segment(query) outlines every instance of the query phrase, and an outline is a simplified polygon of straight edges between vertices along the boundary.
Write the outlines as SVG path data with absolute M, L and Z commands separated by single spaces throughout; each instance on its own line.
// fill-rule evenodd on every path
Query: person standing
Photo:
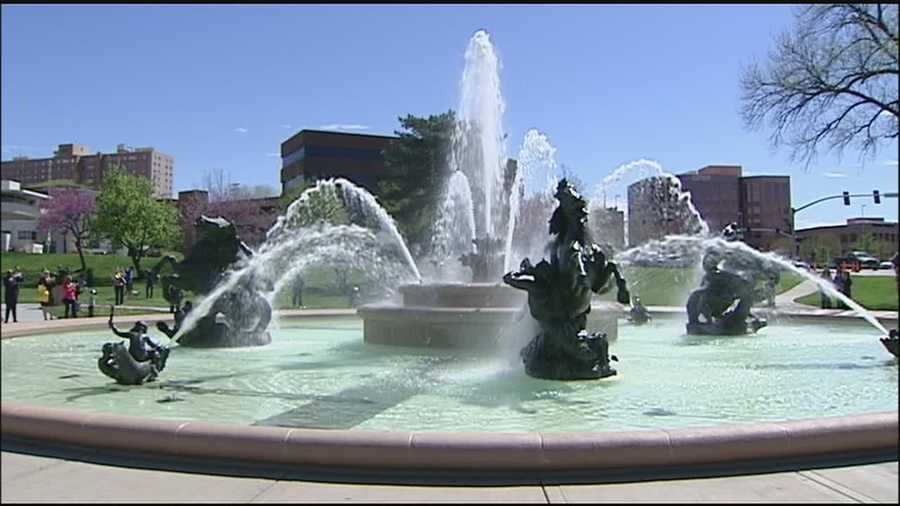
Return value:
M 63 301 L 65 305 L 65 311 L 64 318 L 76 317 L 76 312 L 75 305 L 77 297 L 77 284 L 72 280 L 70 276 L 66 276 L 63 286 Z
M 852 279 L 851 274 L 849 270 L 845 271 L 844 272 L 842 289 L 841 292 L 846 295 L 848 299 L 852 299 Z
M 836 289 L 839 293 L 844 294 L 844 279 L 845 281 L 844 273 L 845 271 L 843 265 L 839 265 L 836 271 L 833 279 L 833 283 Z M 835 306 L 841 309 L 847 309 L 847 307 L 840 298 Z
M 117 268 L 114 274 L 113 279 L 113 283 L 115 295 L 115 305 L 121 305 L 124 303 L 124 299 L 125 281 L 124 276 L 120 268 Z
M 11 269 L 7 270 L 3 280 L 4 292 L 4 301 L 6 305 L 6 309 L 4 323 L 9 323 L 9 317 L 12 313 L 14 323 L 17 323 L 17 307 L 20 285 L 24 280 L 24 276 L 19 272 L 17 267 L 15 271 Z
M 89 305 L 88 308 L 89 313 L 89 317 L 94 317 L 95 313 L 95 309 L 97 290 L 92 288 L 90 291 Z
M 302 299 L 303 291 L 305 283 L 301 276 L 297 276 L 294 281 L 292 288 L 292 303 L 293 307 L 303 307 L 303 303 Z
M 126 293 L 129 297 L 133 295 L 133 282 L 134 272 L 132 267 L 128 267 L 125 271 L 124 277 L 125 281 Z
M 821 297 L 820 306 L 823 309 L 832 309 L 831 298 L 828 294 L 824 289 L 820 289 L 820 293 Z M 832 283 L 832 278 L 830 269 L 826 266 L 821 273 L 820 277 L 828 283 Z
M 152 270 L 146 270 L 146 281 L 145 298 L 150 299 L 153 297 L 154 287 L 158 277 L 158 273 Z
M 45 321 L 52 319 L 52 314 L 49 313 L 50 301 L 50 290 L 47 284 L 46 277 L 42 276 L 39 280 L 37 286 L 37 294 L 43 317 Z

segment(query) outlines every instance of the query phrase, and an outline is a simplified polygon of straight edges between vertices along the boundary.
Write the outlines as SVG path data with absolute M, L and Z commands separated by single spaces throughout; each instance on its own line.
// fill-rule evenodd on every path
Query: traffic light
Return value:
M 879 191 L 877 190 L 873 190 L 873 196 L 875 205 L 876 204 L 880 204 L 881 201 Z
M 843 198 L 843 202 L 845 206 L 850 206 L 850 196 L 848 191 L 844 191 L 843 193 L 842 191 Z

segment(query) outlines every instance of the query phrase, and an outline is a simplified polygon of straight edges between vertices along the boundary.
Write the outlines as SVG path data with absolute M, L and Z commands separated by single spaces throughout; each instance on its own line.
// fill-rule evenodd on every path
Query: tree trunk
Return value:
M 86 269 L 87 271 L 83 250 L 81 237 L 76 235 L 75 238 L 75 246 L 80 258 L 81 268 L 81 273 L 86 273 Z
M 128 253 L 133 263 L 135 270 L 134 275 L 136 279 L 140 274 L 141 272 L 140 265 L 141 260 L 143 257 L 143 249 L 133 248 L 129 248 Z

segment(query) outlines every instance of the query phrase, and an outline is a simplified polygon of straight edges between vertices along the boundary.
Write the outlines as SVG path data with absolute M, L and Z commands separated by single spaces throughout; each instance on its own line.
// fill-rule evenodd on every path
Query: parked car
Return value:
M 852 251 L 846 256 L 850 260 L 855 260 L 859 262 L 861 268 L 867 268 L 875 270 L 879 268 L 879 260 L 875 257 L 868 253 L 864 251 Z
M 879 263 L 879 269 L 893 269 L 894 267 L 892 262 L 890 261 L 883 261 Z
M 811 268 L 810 264 L 806 262 L 800 261 L 794 261 L 793 264 L 796 267 L 807 270 L 810 270 Z

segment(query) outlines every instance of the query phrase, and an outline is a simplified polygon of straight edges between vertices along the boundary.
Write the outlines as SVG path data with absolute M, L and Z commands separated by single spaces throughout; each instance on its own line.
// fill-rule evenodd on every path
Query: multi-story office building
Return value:
M 677 176 L 681 182 L 683 191 L 690 191 L 693 204 L 713 231 L 722 230 L 727 224 L 739 222 L 740 181 L 742 173 L 742 166 L 713 165 L 704 167 L 696 171 L 688 172 Z
M 793 229 L 789 176 L 742 176 L 742 167 L 735 165 L 711 165 L 700 169 L 675 176 L 680 183 L 680 191 L 689 192 L 691 202 L 712 232 L 720 231 L 730 223 L 735 223 L 744 230 L 743 240 L 754 247 L 766 251 L 782 246 L 790 249 L 790 238 Z M 691 219 L 686 203 L 675 186 L 662 177 L 652 177 L 634 183 L 628 187 L 629 233 L 629 246 L 635 246 L 652 239 L 660 239 L 666 235 L 696 232 L 697 228 Z
M 790 176 L 751 176 L 740 178 L 740 204 L 739 211 L 741 219 L 737 221 L 744 231 L 742 240 L 755 248 L 764 251 L 779 249 L 779 244 L 786 253 L 791 253 L 791 236 L 793 229 L 791 207 Z
M 334 177 L 342 177 L 348 179 L 374 193 L 377 189 L 377 182 L 384 169 L 384 157 L 383 152 L 396 137 L 387 136 L 311 130 L 304 129 L 281 144 L 281 155 L 282 159 L 281 180 L 283 193 L 305 182 Z
M 154 196 L 158 198 L 171 198 L 174 166 L 173 158 L 151 147 L 132 148 L 119 144 L 115 153 L 91 153 L 86 146 L 77 144 L 61 144 L 51 158 L 32 159 L 27 157 L 16 157 L 9 161 L 3 161 L 0 170 L 3 178 L 19 181 L 27 187 L 50 185 L 56 182 L 67 181 L 83 185 L 93 189 L 99 189 L 102 183 L 104 174 L 113 167 L 123 168 L 131 174 L 143 176 L 151 180 Z

